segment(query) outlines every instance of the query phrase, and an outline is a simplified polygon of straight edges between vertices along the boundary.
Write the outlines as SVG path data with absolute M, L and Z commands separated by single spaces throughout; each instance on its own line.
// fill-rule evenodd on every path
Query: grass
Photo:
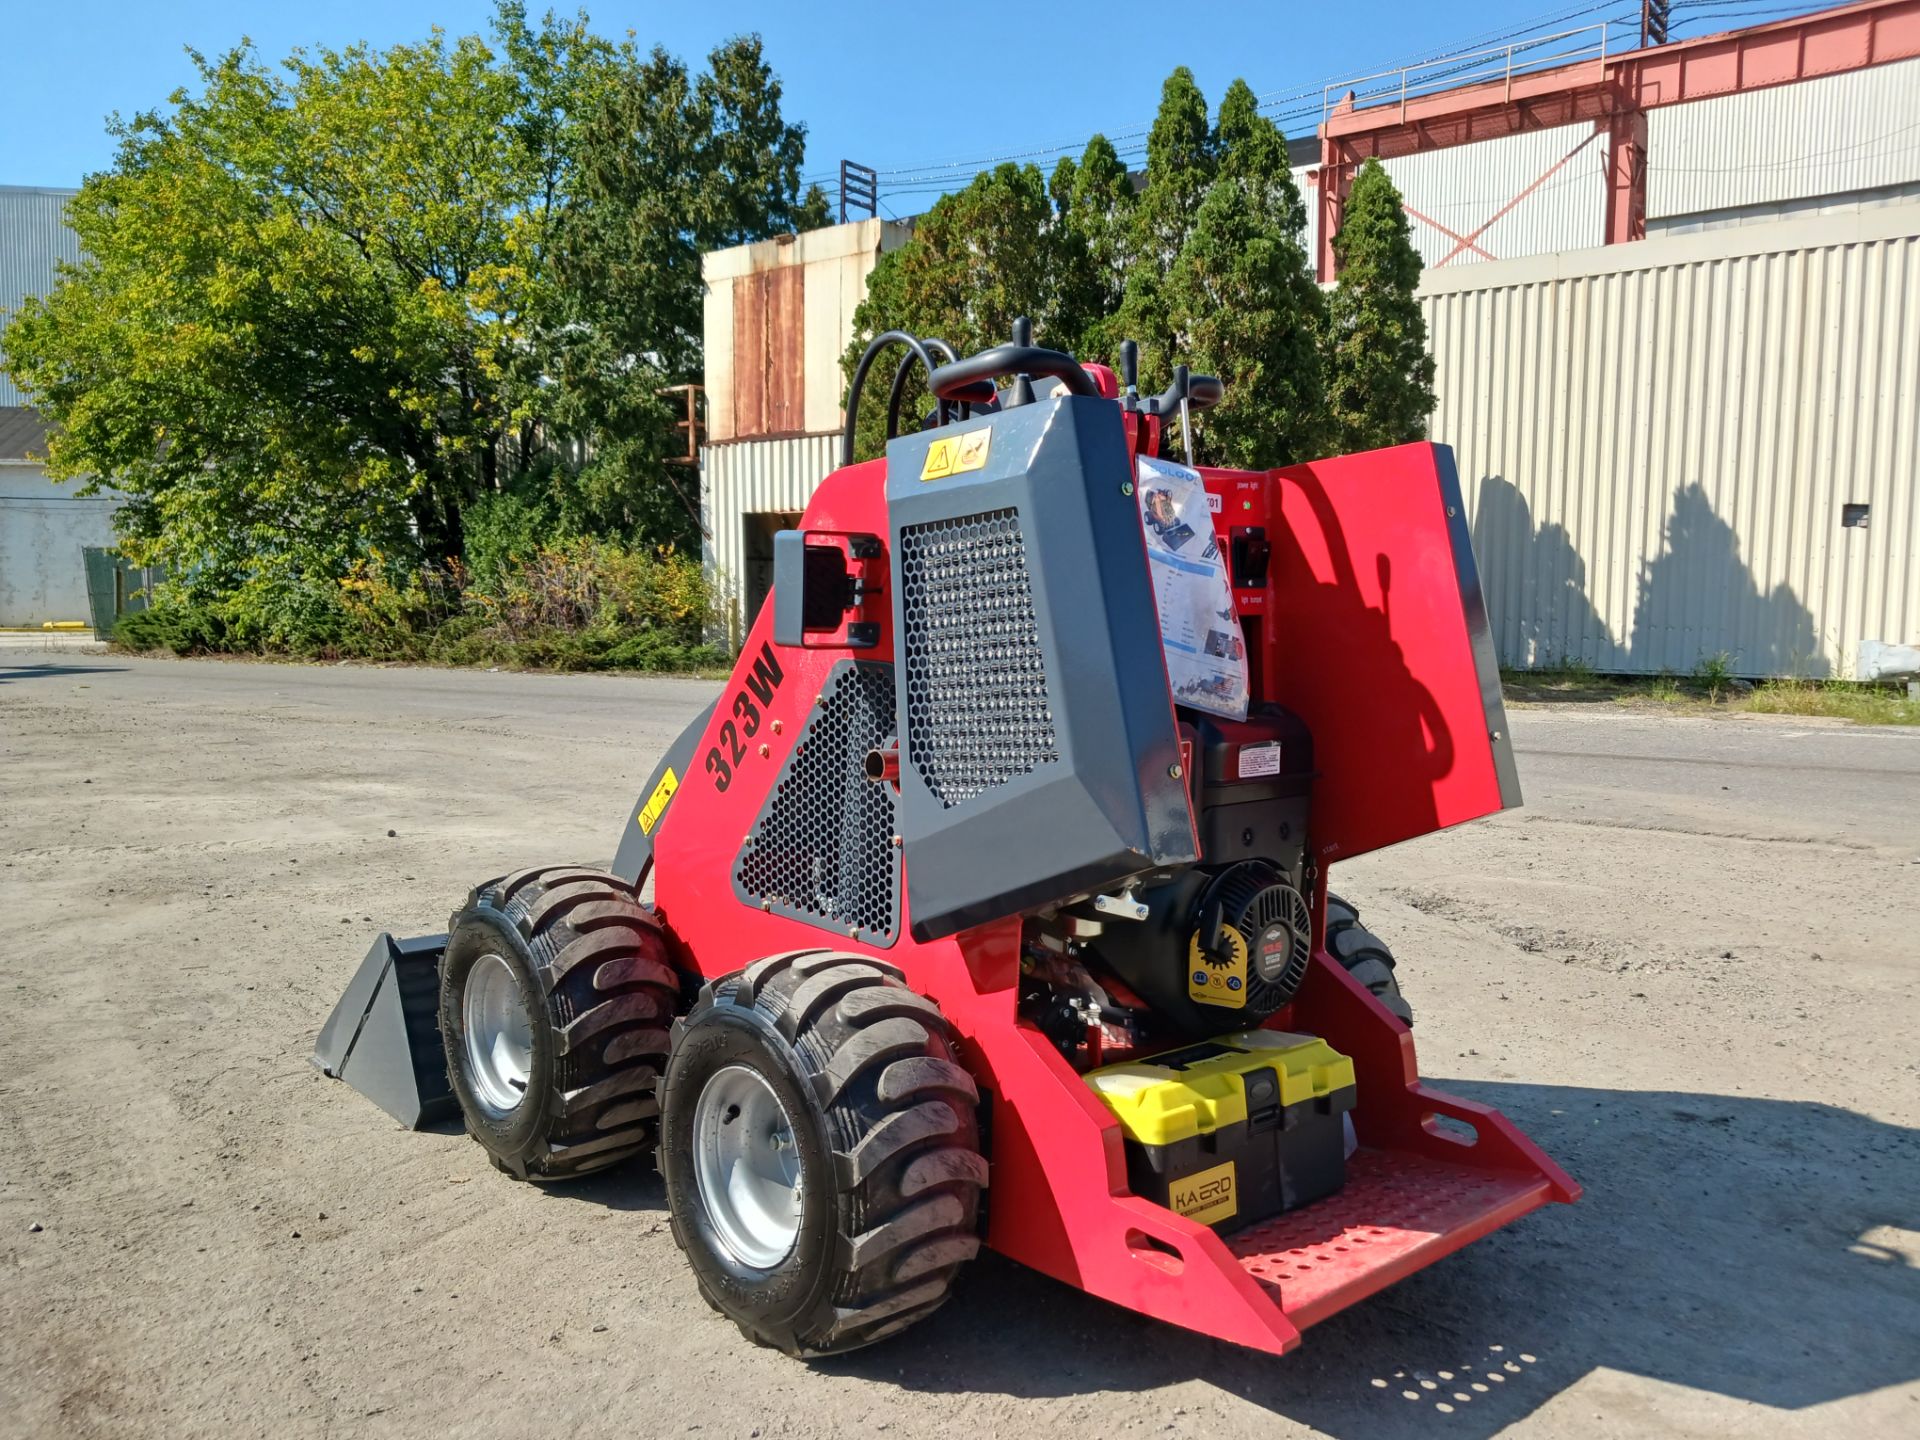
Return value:
M 1533 670 L 1502 670 L 1503 691 L 1508 703 L 1605 703 L 1667 709 L 1682 713 L 1771 714 L 1833 719 L 1872 725 L 1920 725 L 1920 703 L 1907 698 L 1904 685 L 1878 685 L 1846 681 L 1793 678 L 1748 682 L 1732 674 L 1731 657 L 1724 654 L 1704 658 L 1691 676 L 1680 676 L 1667 671 L 1655 676 L 1602 675 L 1579 661 L 1562 661 Z
M 1779 680 L 1757 687 L 1744 707 L 1752 713 L 1816 716 L 1838 718 L 1864 724 L 1897 725 L 1920 725 L 1920 703 L 1908 698 L 1904 686 L 1872 685 L 1845 681 Z

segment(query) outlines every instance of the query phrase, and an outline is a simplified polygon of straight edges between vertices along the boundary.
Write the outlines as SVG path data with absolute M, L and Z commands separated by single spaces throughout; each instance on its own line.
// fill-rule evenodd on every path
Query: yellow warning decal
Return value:
M 1189 998 L 1198 1003 L 1227 1008 L 1242 1009 L 1247 1003 L 1248 953 L 1245 939 L 1236 928 L 1227 925 L 1221 932 L 1223 955 L 1206 956 L 1202 954 L 1200 933 L 1196 930 L 1190 938 L 1187 977 Z
M 679 782 L 673 769 L 668 767 L 637 816 L 638 823 L 644 834 L 650 834 L 677 791 Z
M 1209 1225 L 1233 1218 L 1237 1213 L 1235 1162 L 1230 1161 L 1170 1182 L 1169 1207 L 1177 1214 Z
M 984 468 L 989 454 L 992 432 L 990 428 L 983 428 L 960 435 L 938 438 L 932 444 L 925 459 L 920 480 L 929 481 Z

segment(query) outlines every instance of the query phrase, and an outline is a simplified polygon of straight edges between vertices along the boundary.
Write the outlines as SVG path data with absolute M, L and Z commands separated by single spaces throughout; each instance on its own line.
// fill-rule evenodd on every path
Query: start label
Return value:
M 1249 956 L 1246 940 L 1237 929 L 1229 926 L 1222 929 L 1222 940 L 1226 955 L 1203 955 L 1198 930 L 1191 934 L 1188 955 L 1188 997 L 1197 1003 L 1232 1009 L 1244 1009 L 1247 1001 L 1248 965 Z

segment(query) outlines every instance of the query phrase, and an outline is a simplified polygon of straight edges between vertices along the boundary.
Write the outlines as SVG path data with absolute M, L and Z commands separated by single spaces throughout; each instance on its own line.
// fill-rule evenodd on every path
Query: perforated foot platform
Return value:
M 1538 1173 L 1495 1171 L 1444 1162 L 1409 1153 L 1361 1148 L 1349 1160 L 1345 1187 L 1332 1197 L 1222 1238 L 1237 1260 L 1270 1294 L 1293 1324 L 1303 1329 L 1555 1198 L 1548 1180 Z

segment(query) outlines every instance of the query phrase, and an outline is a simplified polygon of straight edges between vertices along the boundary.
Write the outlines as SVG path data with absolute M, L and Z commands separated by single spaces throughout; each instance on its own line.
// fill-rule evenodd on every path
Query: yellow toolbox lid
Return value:
M 1083 1077 L 1133 1140 L 1152 1145 L 1169 1144 L 1248 1119 L 1245 1073 L 1270 1068 L 1278 1079 L 1282 1107 L 1324 1096 L 1354 1084 L 1353 1063 L 1315 1036 L 1258 1029 L 1216 1038 L 1159 1055 L 1096 1069 Z

